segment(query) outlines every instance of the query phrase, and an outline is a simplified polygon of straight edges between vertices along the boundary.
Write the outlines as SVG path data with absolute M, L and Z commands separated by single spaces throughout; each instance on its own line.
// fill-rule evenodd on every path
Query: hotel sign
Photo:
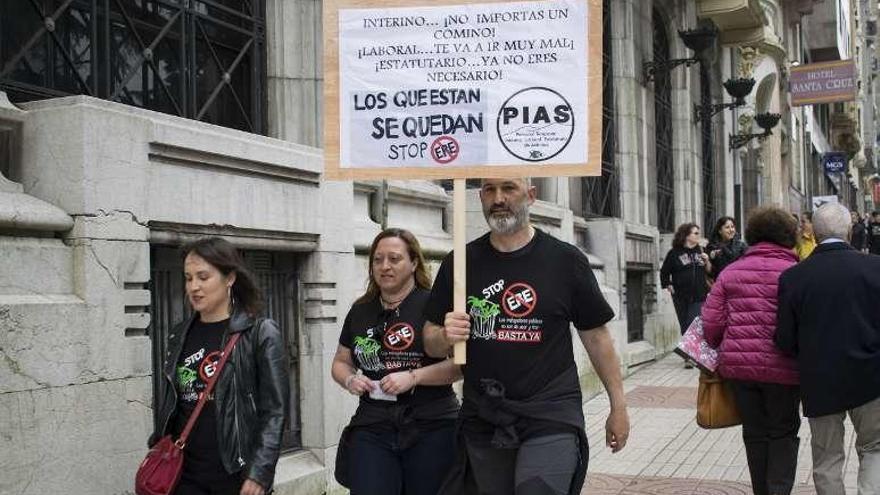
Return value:
M 793 67 L 790 72 L 791 106 L 799 106 L 856 100 L 856 73 L 854 60 L 845 60 L 812 64 Z

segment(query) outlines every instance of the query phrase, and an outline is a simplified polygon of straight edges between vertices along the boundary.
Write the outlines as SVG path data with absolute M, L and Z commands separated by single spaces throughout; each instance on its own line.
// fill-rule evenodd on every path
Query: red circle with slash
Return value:
M 386 348 L 393 351 L 403 351 L 412 346 L 414 339 L 414 329 L 410 324 L 401 322 L 394 325 L 387 330 L 384 335 L 383 342 Z
M 520 318 L 526 317 L 532 313 L 536 306 L 538 297 L 534 288 L 527 284 L 520 282 L 512 283 L 504 292 L 501 301 L 503 310 L 509 317 Z
M 430 149 L 431 157 L 436 162 L 440 164 L 445 164 L 453 162 L 459 156 L 460 148 L 459 144 L 455 139 L 450 136 L 445 135 L 439 137 L 432 142 Z

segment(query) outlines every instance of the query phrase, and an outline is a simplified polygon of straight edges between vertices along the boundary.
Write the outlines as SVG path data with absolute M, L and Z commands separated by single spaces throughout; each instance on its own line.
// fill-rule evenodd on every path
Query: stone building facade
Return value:
M 319 494 L 338 490 L 331 476 L 340 431 L 357 403 L 330 379 L 330 366 L 346 309 L 365 286 L 366 253 L 382 223 L 412 229 L 435 266 L 451 247 L 450 196 L 438 182 L 334 182 L 322 178 L 321 2 L 316 0 L 249 2 L 257 11 L 242 12 L 235 33 L 242 39 L 217 45 L 214 72 L 186 58 L 190 42 L 195 52 L 222 24 L 203 32 L 188 29 L 210 20 L 211 2 L 169 2 L 166 10 L 88 11 L 101 3 L 67 2 L 66 10 L 27 12 L 16 3 L 0 1 L 0 8 L 14 13 L 32 47 L 56 46 L 38 54 L 0 48 L 0 84 L 15 104 L 0 97 L 0 493 L 131 493 L 133 475 L 152 425 L 155 364 L 164 351 L 164 331 L 185 313 L 177 248 L 188 239 L 219 234 L 239 245 L 269 295 L 269 314 L 283 324 L 292 363 L 291 397 L 293 405 L 275 491 L 280 494 Z M 659 267 L 677 224 L 694 220 L 706 229 L 722 214 L 742 219 L 757 204 L 778 203 L 798 212 L 809 194 L 810 117 L 788 108 L 785 79 L 793 54 L 803 53 L 802 21 L 822 1 L 802 0 L 605 0 L 603 177 L 537 179 L 540 200 L 531 212 L 537 226 L 585 250 L 617 318 L 610 324 L 624 371 L 667 353 L 677 342 L 678 330 L 670 299 L 659 287 Z M 53 34 L 106 14 L 120 29 L 138 30 L 142 46 L 132 46 L 127 81 L 99 67 L 102 54 L 114 63 L 109 49 L 83 31 L 75 54 L 92 53 L 87 70 L 67 74 L 39 75 L 40 60 L 49 60 L 57 47 Z M 721 84 L 732 77 L 754 77 L 746 105 L 702 120 L 694 108 L 730 101 Z M 668 68 L 673 60 L 694 58 L 678 31 L 712 28 L 719 32 L 699 57 L 648 77 L 646 62 Z M 752 115 L 769 111 L 785 115 L 768 139 L 751 139 L 744 147 L 730 150 L 730 133 L 757 133 Z M 475 190 L 468 196 L 468 234 L 473 239 L 485 229 Z M 601 390 L 584 352 L 576 355 L 587 395 Z M 179 59 L 162 51 L 169 31 L 183 56 Z

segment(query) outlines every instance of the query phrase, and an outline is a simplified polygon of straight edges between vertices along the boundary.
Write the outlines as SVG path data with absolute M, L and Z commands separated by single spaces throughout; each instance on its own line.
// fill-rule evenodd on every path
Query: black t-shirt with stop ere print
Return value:
M 471 337 L 467 342 L 468 364 L 463 367 L 465 404 L 479 395 L 480 380 L 488 377 L 504 384 L 507 398 L 518 400 L 528 399 L 556 377 L 575 367 L 570 325 L 583 332 L 599 327 L 615 317 L 613 311 L 605 299 L 586 257 L 578 248 L 536 229 L 533 239 L 525 246 L 513 252 L 499 252 L 490 244 L 489 233 L 467 244 L 467 306 L 471 319 Z M 427 320 L 442 325 L 446 313 L 452 310 L 453 256 L 451 252 L 441 264 L 425 312 Z M 572 390 L 580 391 L 576 377 L 567 385 Z
M 176 368 L 175 378 L 178 397 L 178 405 L 174 431 L 176 437 L 180 434 L 197 404 L 200 394 L 206 389 L 208 382 L 214 375 L 222 352 L 223 337 L 230 320 L 206 323 L 196 319 L 188 331 Z M 185 449 L 186 454 L 184 470 L 202 479 L 225 479 L 227 475 L 220 459 L 217 437 L 216 408 L 212 397 L 209 397 L 190 434 Z
M 367 377 L 372 380 L 379 380 L 391 373 L 424 367 L 442 361 L 425 355 L 423 343 L 424 307 L 430 292 L 417 287 L 407 296 L 395 310 L 385 310 L 377 297 L 369 301 L 353 305 L 346 317 L 339 340 L 339 344 L 351 350 L 353 363 Z M 402 394 L 397 397 L 397 404 L 417 404 L 453 395 L 451 385 L 441 386 L 417 386 L 414 391 Z M 386 403 L 386 401 L 375 400 L 364 394 L 360 400 L 373 403 Z

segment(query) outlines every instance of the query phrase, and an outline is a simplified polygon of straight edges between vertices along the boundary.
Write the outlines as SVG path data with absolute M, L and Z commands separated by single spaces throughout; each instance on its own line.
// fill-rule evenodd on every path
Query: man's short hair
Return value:
M 747 220 L 745 234 L 746 241 L 750 246 L 762 242 L 770 242 L 788 248 L 793 248 L 797 241 L 797 220 L 789 213 L 779 207 L 771 206 L 765 206 L 754 209 L 750 214 Z
M 830 238 L 836 238 L 844 240 L 848 240 L 849 235 L 852 225 L 850 211 L 844 206 L 838 203 L 826 203 L 818 208 L 813 215 L 813 228 L 815 237 L 818 243 Z

